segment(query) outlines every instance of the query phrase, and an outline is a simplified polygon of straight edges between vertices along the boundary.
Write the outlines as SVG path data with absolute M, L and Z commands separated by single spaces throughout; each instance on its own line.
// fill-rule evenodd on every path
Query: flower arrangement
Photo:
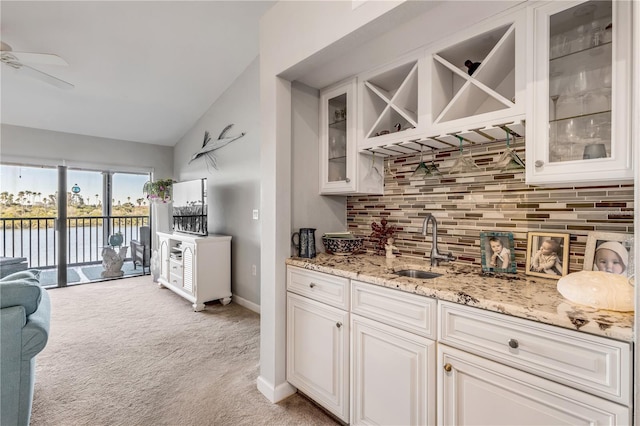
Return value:
M 166 203 L 172 201 L 172 196 L 171 189 L 174 182 L 172 179 L 161 179 L 154 181 L 148 181 L 144 184 L 143 188 L 143 192 L 146 196 L 151 202 L 159 202 Z
M 375 253 L 379 255 L 385 255 L 385 244 L 387 244 L 387 239 L 392 238 L 397 230 L 396 226 L 387 226 L 387 220 L 383 218 L 380 223 L 380 225 L 375 222 L 375 221 L 371 223 L 372 232 L 370 236 L 370 240 L 374 245 Z

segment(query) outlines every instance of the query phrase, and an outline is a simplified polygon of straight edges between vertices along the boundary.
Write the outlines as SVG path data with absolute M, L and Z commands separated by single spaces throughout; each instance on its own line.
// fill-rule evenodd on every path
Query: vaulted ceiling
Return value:
M 5 124 L 168 146 L 174 145 L 259 54 L 259 17 L 276 2 L 270 1 L 103 1 L 4 1 L 0 3 L 0 40 L 17 52 L 52 53 L 64 59 L 69 66 L 30 64 L 36 69 L 73 84 L 74 89 L 64 90 L 37 78 L 25 69 L 17 69 L 1 64 L 1 122 Z

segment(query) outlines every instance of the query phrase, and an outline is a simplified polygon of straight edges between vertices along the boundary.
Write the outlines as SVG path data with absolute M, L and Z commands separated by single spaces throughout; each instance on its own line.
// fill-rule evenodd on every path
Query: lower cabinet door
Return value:
M 438 348 L 438 380 L 439 386 L 438 425 L 616 425 L 629 425 L 631 420 L 631 413 L 629 408 L 612 402 L 522 371 L 440 344 Z
M 436 345 L 435 341 L 356 315 L 352 315 L 352 340 L 351 377 L 352 389 L 351 412 L 351 424 L 384 425 L 433 425 L 436 420 Z
M 287 380 L 293 385 L 344 422 L 349 422 L 349 381 L 348 377 L 349 357 L 349 313 L 331 306 L 291 293 L 287 293 Z
M 170 256 L 169 249 L 170 251 L 168 239 L 163 238 L 159 238 L 160 254 L 160 275 L 165 281 L 170 282 L 170 273 L 169 260 Z

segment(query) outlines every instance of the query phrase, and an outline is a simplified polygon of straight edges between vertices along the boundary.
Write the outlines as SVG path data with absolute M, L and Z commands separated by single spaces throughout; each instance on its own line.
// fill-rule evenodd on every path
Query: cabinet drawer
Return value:
M 439 342 L 462 349 L 571 386 L 625 405 L 630 405 L 632 371 L 631 364 L 632 349 L 630 344 L 522 319 L 447 302 L 439 302 Z
M 172 259 L 170 261 L 170 274 L 175 275 L 182 277 L 183 273 L 183 266 L 181 262 L 178 262 Z
M 339 308 L 345 310 L 349 310 L 349 281 L 347 278 L 339 277 L 328 274 L 307 270 L 297 267 L 287 266 L 287 290 L 304 296 Z
M 352 281 L 351 311 L 355 313 L 410 332 L 435 340 L 437 333 L 436 329 L 437 301 L 430 298 L 383 287 L 356 281 Z
M 181 275 L 177 275 L 172 273 L 170 274 L 170 278 L 169 280 L 171 285 L 176 286 L 174 287 L 182 288 L 183 284 L 183 279 Z

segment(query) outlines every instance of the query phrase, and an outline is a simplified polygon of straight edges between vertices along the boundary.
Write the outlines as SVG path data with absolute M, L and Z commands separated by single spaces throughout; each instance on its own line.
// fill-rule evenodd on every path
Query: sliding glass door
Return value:
M 45 286 L 62 286 L 117 277 L 119 271 L 124 276 L 144 273 L 141 266 L 132 267 L 130 245 L 132 240 L 140 240 L 142 226 L 149 226 L 149 207 L 146 199 L 142 197 L 142 187 L 149 178 L 148 174 L 123 173 L 119 172 L 72 169 L 62 166 L 56 168 L 7 165 L 2 164 L 0 168 L 2 176 L 0 183 L 0 250 L 2 275 L 28 268 L 41 270 L 41 283 Z M 122 258 L 122 264 L 116 271 L 105 275 L 105 255 L 116 253 Z M 122 242 L 109 238 L 116 233 L 122 236 Z

